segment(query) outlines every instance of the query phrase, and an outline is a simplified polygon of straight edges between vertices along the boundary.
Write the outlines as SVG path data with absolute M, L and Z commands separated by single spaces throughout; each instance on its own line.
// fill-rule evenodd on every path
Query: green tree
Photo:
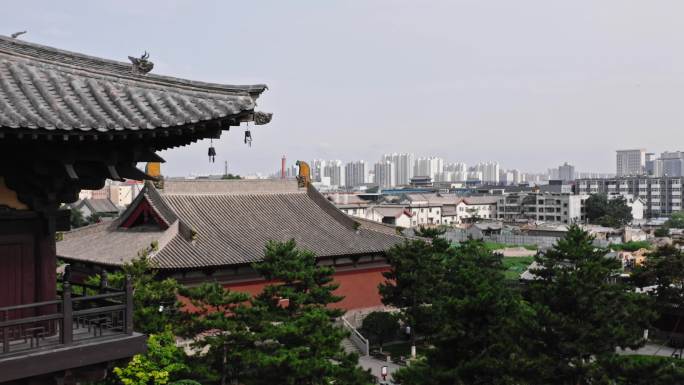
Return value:
M 246 302 L 250 297 L 246 294 L 234 292 L 224 289 L 219 283 L 205 283 L 197 287 L 181 289 L 180 293 L 190 301 L 191 306 L 184 315 L 180 334 L 186 338 L 195 340 L 190 346 L 196 353 L 190 359 L 194 374 L 205 382 L 217 382 L 223 385 L 229 382 L 236 382 L 240 380 L 242 375 L 249 370 L 244 357 L 253 346 L 254 341 L 245 320 Z
M 419 226 L 415 231 L 415 236 L 433 239 L 437 238 L 441 236 L 446 233 L 446 228 L 442 227 L 431 227 Z
M 434 339 L 434 348 L 427 351 L 426 359 L 418 361 L 394 376 L 404 384 L 520 384 L 529 372 L 524 350 L 531 342 L 525 340 L 527 331 L 534 322 L 534 314 L 515 291 L 510 288 L 506 282 L 501 256 L 488 250 L 482 241 L 471 240 L 461 244 L 447 260 L 443 289 L 431 304 L 441 326 Z
M 81 227 L 87 225 L 88 223 L 80 210 L 71 207 L 70 212 L 70 224 L 72 229 Z
M 388 312 L 377 311 L 369 314 L 364 318 L 360 330 L 363 335 L 368 338 L 371 343 L 379 345 L 381 352 L 384 343 L 390 340 L 396 336 L 399 329 L 399 323 L 396 315 Z
M 668 227 L 667 226 L 663 226 L 656 229 L 655 228 L 654 235 L 657 237 L 665 237 L 669 236 L 670 231 Z
M 676 212 L 672 213 L 670 218 L 666 223 L 665 225 L 670 228 L 684 229 L 684 212 L 680 211 L 681 212 Z
M 255 375 L 243 380 L 244 384 L 253 385 L 272 384 L 276 383 L 292 385 L 305 384 L 325 384 L 336 383 L 354 385 L 371 383 L 371 375 L 357 367 L 358 355 L 345 353 L 340 342 L 349 334 L 333 323 L 333 318 L 341 315 L 341 311 L 328 307 L 343 299 L 332 292 L 339 286 L 333 282 L 334 269 L 317 265 L 315 255 L 297 248 L 294 240 L 286 242 L 268 242 L 263 262 L 255 264 L 255 269 L 268 280 L 274 282 L 265 287 L 261 293 L 252 299 L 249 309 L 249 330 L 254 333 L 254 348 L 248 352 L 248 362 Z
M 626 200 L 621 196 L 609 200 L 606 194 L 593 194 L 586 200 L 586 216 L 590 223 L 611 227 L 618 227 L 623 226 L 631 222 L 632 218 L 631 208 L 627 204 Z
M 545 349 L 534 353 L 539 354 L 537 378 L 543 383 L 582 384 L 588 383 L 588 379 L 595 375 L 596 363 L 613 357 L 617 348 L 637 348 L 643 345 L 643 332 L 650 324 L 654 316 L 650 299 L 617 280 L 621 265 L 618 260 L 606 257 L 606 250 L 593 246 L 594 238 L 574 224 L 565 236 L 546 252 L 538 254 L 535 259 L 539 267 L 531 271 L 539 278 L 530 282 L 527 292 L 531 305 L 535 311 L 539 328 L 536 332 Z
M 680 384 L 684 383 L 684 363 L 681 359 L 677 359 L 668 357 L 652 356 L 628 355 L 625 356 L 615 355 L 603 360 L 596 366 L 601 370 L 594 377 L 593 381 L 597 384 L 624 385 L 663 385 Z
M 420 332 L 424 334 L 435 328 L 435 320 L 432 316 L 433 310 L 430 305 L 439 292 L 439 285 L 443 278 L 445 253 L 449 250 L 448 243 L 440 238 L 436 238 L 431 243 L 420 240 L 408 240 L 401 244 L 393 246 L 387 253 L 386 257 L 391 269 L 383 274 L 385 281 L 378 286 L 384 305 L 392 305 L 400 309 L 400 316 L 404 323 L 411 327 L 410 339 L 412 347 L 412 352 L 415 351 L 416 333 Z
M 243 178 L 240 175 L 228 173 L 229 174 L 224 174 L 221 179 L 228 180 L 239 180 Z
M 190 371 L 189 367 L 184 363 L 185 355 L 181 348 L 176 347 L 174 336 L 170 329 L 166 329 L 165 331 L 159 334 L 150 335 L 147 342 L 148 351 L 144 354 L 135 355 L 126 366 L 116 367 L 112 370 L 114 374 L 123 385 L 153 385 L 178 384 L 180 380 L 189 385 L 188 381 L 183 379 Z
M 90 224 L 92 224 L 99 223 L 102 219 L 103 218 L 107 216 L 101 213 L 93 213 L 87 218 L 87 222 Z
M 673 246 L 664 246 L 659 248 L 648 256 L 644 264 L 636 268 L 632 276 L 635 285 L 642 288 L 653 286 L 653 290 L 648 291 L 648 295 L 654 299 L 656 308 L 661 316 L 671 315 L 676 317 L 675 325 L 681 322 L 682 313 L 680 309 L 682 303 L 684 303 L 684 253 Z

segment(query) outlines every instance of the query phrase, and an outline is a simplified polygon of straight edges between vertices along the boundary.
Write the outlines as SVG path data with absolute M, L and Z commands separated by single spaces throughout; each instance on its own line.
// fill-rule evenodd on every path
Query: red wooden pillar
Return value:
M 64 223 L 63 218 L 56 222 L 54 217 L 50 219 L 42 214 L 27 210 L 0 210 L 0 307 L 18 305 L 52 300 L 56 299 L 56 251 L 55 234 L 50 229 L 61 228 L 65 226 L 53 226 L 58 223 Z M 9 316 L 13 317 L 34 315 L 23 313 Z M 48 312 L 53 309 L 38 309 L 38 313 Z M 49 225 L 48 221 L 52 221 L 53 227 Z M 58 216 L 63 217 L 59 212 Z

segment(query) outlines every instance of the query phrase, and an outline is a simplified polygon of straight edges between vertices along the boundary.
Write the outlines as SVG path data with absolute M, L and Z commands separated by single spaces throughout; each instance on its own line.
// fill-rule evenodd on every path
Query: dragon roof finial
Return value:
M 133 72 L 141 74 L 146 74 L 150 72 L 154 67 L 154 63 L 148 60 L 150 55 L 146 50 L 140 58 L 136 58 L 131 56 L 128 57 L 132 64 L 133 68 Z

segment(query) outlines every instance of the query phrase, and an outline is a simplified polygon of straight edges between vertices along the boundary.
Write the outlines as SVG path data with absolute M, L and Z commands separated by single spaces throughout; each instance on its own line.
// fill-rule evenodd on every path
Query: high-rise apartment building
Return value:
M 415 163 L 414 172 L 414 176 L 429 176 L 433 182 L 438 179 L 438 175 L 444 171 L 444 159 L 437 157 L 429 157 L 425 158 L 418 158 Z
M 326 165 L 326 161 L 324 160 L 314 159 L 316 160 L 311 161 L 310 165 L 311 171 L 311 180 L 314 182 L 322 182 L 324 174 L 324 169 Z
M 665 152 L 661 153 L 660 161 L 662 162 L 662 169 L 661 174 L 655 176 L 670 176 L 675 177 L 684 176 L 684 152 L 678 151 L 673 152 Z
M 575 167 L 565 162 L 563 165 L 559 166 L 558 171 L 558 179 L 564 181 L 573 181 L 575 178 Z
M 390 161 L 382 161 L 374 164 L 374 175 L 375 183 L 382 188 L 394 187 L 395 185 L 394 181 L 396 180 L 396 172 L 394 164 Z
M 444 168 L 442 173 L 437 175 L 436 179 L 433 181 L 442 182 L 460 182 L 468 180 L 467 173 L 467 167 L 465 163 L 456 162 L 458 163 L 453 163 L 445 164 Z
M 516 185 L 522 183 L 522 176 L 520 171 L 516 169 L 511 170 L 500 170 L 499 175 L 499 183 L 505 185 Z
M 332 186 L 341 186 L 345 185 L 344 177 L 345 175 L 342 169 L 342 162 L 339 160 L 330 160 L 332 161 L 327 161 L 323 169 L 323 178 L 329 178 L 329 184 Z
M 394 163 L 395 175 L 394 185 L 408 185 L 410 180 L 414 175 L 414 168 L 415 158 L 414 154 L 406 153 L 398 154 L 399 153 L 384 154 L 381 161 L 388 161 Z
M 633 176 L 644 175 L 646 168 L 646 149 L 631 149 L 629 150 L 620 150 L 616 151 L 616 174 L 618 177 L 625 176 Z
M 490 184 L 498 184 L 500 179 L 500 167 L 498 162 L 488 162 L 484 163 L 478 163 L 472 171 L 482 172 L 482 182 Z
M 366 183 L 367 177 L 367 172 L 366 165 L 365 161 L 362 160 L 358 161 L 350 162 L 345 165 L 345 185 L 348 187 L 354 187 L 362 185 Z

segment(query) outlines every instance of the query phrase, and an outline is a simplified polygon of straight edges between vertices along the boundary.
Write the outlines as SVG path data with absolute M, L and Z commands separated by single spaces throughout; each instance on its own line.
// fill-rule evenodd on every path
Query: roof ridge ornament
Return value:
M 13 33 L 11 35 L 10 34 L 11 38 L 15 39 L 21 35 L 25 34 L 28 32 L 25 30 L 23 31 L 21 31 Z
M 141 74 L 143 75 L 148 73 L 154 68 L 154 63 L 148 60 L 150 56 L 146 50 L 143 55 L 139 58 L 131 57 L 133 56 L 128 56 L 128 57 L 132 64 L 132 68 L 134 73 Z

